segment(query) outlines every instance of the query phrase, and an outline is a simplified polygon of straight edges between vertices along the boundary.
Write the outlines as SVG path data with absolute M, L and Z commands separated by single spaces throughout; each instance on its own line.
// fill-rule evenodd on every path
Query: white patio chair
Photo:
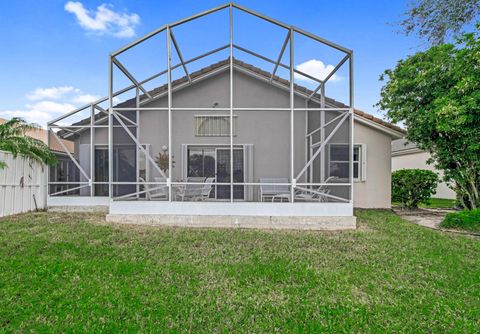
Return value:
M 205 182 L 205 177 L 189 177 L 187 180 L 187 184 L 180 186 L 176 195 L 177 200 L 183 201 L 187 200 L 196 201 L 202 199 L 202 192 L 204 185 L 202 184 L 188 184 L 188 182 L 201 183 Z
M 164 199 L 164 200 L 168 199 L 168 188 L 166 184 L 163 185 L 159 185 L 147 184 L 145 180 L 143 178 L 139 177 L 139 182 L 143 183 L 145 193 L 146 197 L 148 200 L 159 199 Z M 166 183 L 166 178 L 160 177 L 156 177 L 154 178 L 155 182 L 164 182 Z
M 202 200 L 208 200 L 210 197 L 211 192 L 213 188 L 213 184 L 215 181 L 215 177 L 210 177 L 205 180 L 205 183 L 202 187 L 201 201 Z
M 308 190 L 300 189 L 295 190 L 295 201 L 316 202 L 328 202 L 328 196 L 331 190 L 325 188 L 328 187 L 324 184 L 315 189 Z M 331 176 L 326 179 L 324 183 L 328 183 L 332 181 L 338 177 Z
M 270 185 L 264 183 L 289 183 L 288 178 L 260 178 L 259 181 L 263 185 L 260 185 L 259 192 L 260 199 L 262 202 L 266 199 L 270 199 L 272 201 L 279 199 L 283 200 L 283 198 L 288 198 L 290 191 L 289 185 L 276 185 L 274 184 Z

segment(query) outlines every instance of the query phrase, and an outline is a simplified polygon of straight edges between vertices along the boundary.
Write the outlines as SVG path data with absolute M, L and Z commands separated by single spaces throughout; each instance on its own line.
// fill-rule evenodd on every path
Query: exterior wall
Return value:
M 431 165 L 427 164 L 427 160 L 430 158 L 430 154 L 426 152 L 417 150 L 417 151 L 411 153 L 392 156 L 392 172 L 401 169 L 412 169 L 414 168 L 430 170 L 435 172 L 439 172 Z M 436 193 L 433 197 L 438 198 L 455 199 L 456 197 L 455 192 L 451 189 L 443 181 L 438 185 Z M 440 171 L 439 174 L 441 178 L 444 174 Z
M 261 177 L 290 177 L 290 111 L 236 111 L 237 121 L 237 134 L 234 138 L 234 145 L 253 144 L 254 155 L 253 178 L 252 182 L 256 182 Z M 228 71 L 213 77 L 209 78 L 173 94 L 172 106 L 179 108 L 210 108 L 215 104 L 220 108 L 229 108 L 229 76 Z M 176 162 L 173 172 L 173 178 L 179 180 L 182 176 L 182 144 L 211 145 L 230 145 L 230 137 L 195 137 L 194 115 L 227 115 L 230 111 L 176 111 L 172 113 L 173 143 L 173 154 Z M 278 89 L 274 89 L 268 84 L 236 71 L 234 77 L 234 99 L 235 107 L 268 107 L 289 108 L 289 93 Z M 154 156 L 161 152 L 161 146 L 168 145 L 167 116 L 167 111 L 142 111 L 140 115 L 140 142 L 151 144 L 151 152 Z M 305 112 L 295 114 L 295 168 L 298 172 L 305 165 Z M 144 106 L 147 107 L 165 107 L 167 102 L 165 97 Z M 301 98 L 297 97 L 295 103 L 297 107 L 304 107 L 304 103 Z
M 391 208 L 391 161 L 389 157 L 391 156 L 391 138 L 383 132 L 369 127 L 358 122 L 355 122 L 354 129 L 354 144 L 366 144 L 367 155 L 366 164 L 366 181 L 354 181 L 354 207 L 365 208 Z

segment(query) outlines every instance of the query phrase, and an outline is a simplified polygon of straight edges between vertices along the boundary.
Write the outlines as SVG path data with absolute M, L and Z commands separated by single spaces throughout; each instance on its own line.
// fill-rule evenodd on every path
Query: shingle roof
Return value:
M 395 125 L 380 119 L 370 114 L 357 109 L 354 110 L 356 115 L 401 133 L 405 133 L 405 130 Z M 190 78 L 193 80 L 223 67 L 229 65 L 229 58 L 215 63 L 194 72 L 190 73 Z M 266 79 L 270 79 L 272 73 L 262 70 L 262 69 L 234 58 L 234 64 L 237 66 L 253 72 L 266 78 Z M 155 96 L 164 93 L 168 92 L 168 85 L 166 84 L 148 91 L 151 96 Z M 114 106 L 120 108 L 134 107 L 136 102 L 136 98 L 133 98 Z M 295 91 L 311 95 L 313 91 L 301 85 L 294 84 Z M 274 75 L 272 80 L 289 88 L 290 83 L 289 81 L 276 75 Z M 340 108 L 348 108 L 348 106 L 331 98 L 325 97 L 325 102 L 335 105 Z M 174 87 L 189 81 L 188 76 L 184 76 L 172 81 L 172 87 Z M 74 125 L 82 125 L 88 123 L 90 120 L 82 120 Z M 147 99 L 147 95 L 143 94 L 139 96 L 140 101 Z M 316 93 L 313 97 L 317 99 L 321 99 L 321 95 Z

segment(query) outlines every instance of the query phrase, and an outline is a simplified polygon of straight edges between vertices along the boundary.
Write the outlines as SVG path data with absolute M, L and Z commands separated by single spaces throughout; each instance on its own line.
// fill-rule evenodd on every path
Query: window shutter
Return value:
M 188 173 L 187 168 L 188 168 L 187 164 L 188 158 L 187 154 L 188 154 L 187 148 L 188 148 L 187 144 L 182 144 L 181 149 L 181 179 L 186 181 Z
M 361 181 L 366 181 L 367 179 L 367 145 L 365 144 L 361 144 Z
M 246 173 L 245 174 L 246 178 L 245 182 L 249 183 L 250 182 L 254 182 L 254 177 L 253 156 L 254 158 L 253 149 L 253 145 L 251 144 L 248 144 L 244 145 L 244 153 Z M 252 201 L 254 196 L 254 190 L 252 186 L 245 186 L 246 190 L 246 198 L 248 201 Z

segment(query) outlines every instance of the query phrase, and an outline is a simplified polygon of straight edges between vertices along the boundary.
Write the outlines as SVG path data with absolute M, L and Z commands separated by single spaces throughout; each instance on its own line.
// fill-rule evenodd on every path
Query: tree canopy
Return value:
M 54 154 L 50 150 L 47 145 L 40 140 L 27 136 L 25 132 L 37 128 L 35 125 L 26 123 L 23 119 L 17 118 L 12 118 L 12 119 L 0 125 L 0 150 L 11 152 L 15 157 L 19 155 L 37 161 L 50 165 L 55 164 L 57 160 Z M 0 160 L 0 168 L 4 168 L 6 164 Z
M 394 70 L 386 70 L 380 79 L 387 80 L 381 91 L 381 99 L 377 106 L 386 111 L 389 118 L 394 122 L 402 122 L 407 128 L 407 139 L 418 144 L 419 148 L 431 153 L 433 162 L 437 168 L 445 171 L 445 180 L 454 182 L 459 201 L 466 208 L 480 208 L 480 42 L 478 33 L 462 34 L 455 44 L 444 44 L 416 54 L 398 62 Z
M 455 36 L 462 32 L 465 25 L 473 21 L 480 13 L 480 0 L 417 0 L 410 3 L 409 8 L 405 14 L 406 17 L 400 23 L 405 34 L 417 33 L 420 37 L 425 38 L 432 44 L 436 45 L 444 43 L 449 36 Z

